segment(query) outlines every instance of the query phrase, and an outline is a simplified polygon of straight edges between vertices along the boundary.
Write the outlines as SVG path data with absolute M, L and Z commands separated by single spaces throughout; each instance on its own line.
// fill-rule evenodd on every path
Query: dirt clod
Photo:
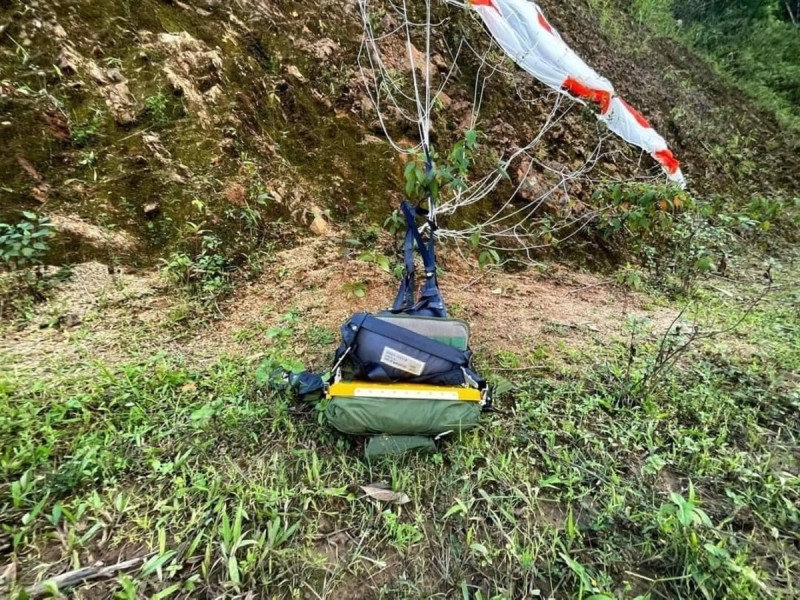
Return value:
M 108 231 L 89 223 L 75 216 L 57 215 L 51 215 L 50 218 L 56 231 L 62 234 L 75 237 L 90 246 L 101 249 L 110 247 L 117 251 L 129 252 L 136 248 L 138 243 L 134 237 L 124 231 Z
M 246 196 L 247 190 L 241 183 L 231 183 L 226 189 L 224 193 L 226 199 L 232 204 L 239 206 L 244 206 L 246 202 Z

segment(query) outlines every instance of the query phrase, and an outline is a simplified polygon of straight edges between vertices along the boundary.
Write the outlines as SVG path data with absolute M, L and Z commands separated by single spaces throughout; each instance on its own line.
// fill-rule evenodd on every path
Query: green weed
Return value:
M 154 95 L 150 96 L 145 99 L 145 110 L 154 125 L 158 127 L 162 127 L 169 123 L 170 117 L 170 100 L 163 92 L 159 92 Z
M 91 111 L 91 117 L 76 123 L 71 123 L 70 128 L 70 135 L 73 142 L 78 148 L 82 148 L 92 143 L 98 135 L 98 130 L 103 118 L 105 114 L 101 109 L 96 108 Z
M 201 235 L 200 250 L 194 255 L 183 252 L 175 252 L 167 259 L 163 260 L 163 272 L 168 281 L 187 290 L 207 304 L 213 303 L 218 298 L 231 290 L 231 280 L 232 266 L 230 260 L 222 252 L 223 245 L 220 239 L 210 234 Z
M 41 264 L 42 260 L 49 249 L 48 239 L 53 236 L 53 226 L 48 217 L 25 211 L 21 214 L 23 218 L 16 224 L 0 223 L 0 259 L 5 267 L 10 270 L 16 270 L 22 267 Z
M 119 597 L 205 594 L 217 589 L 233 595 L 266 588 L 285 598 L 328 589 L 345 594 L 354 580 L 374 596 L 513 597 L 791 597 L 800 562 L 791 534 L 800 524 L 800 485 L 793 450 L 798 430 L 798 388 L 788 375 L 800 362 L 800 326 L 794 289 L 780 288 L 746 316 L 738 334 L 695 346 L 655 387 L 635 389 L 633 397 L 621 402 L 621 391 L 647 372 L 661 342 L 647 321 L 636 322 L 636 353 L 631 356 L 627 342 L 570 348 L 568 361 L 549 359 L 551 370 L 534 374 L 519 367 L 523 359 L 542 360 L 552 353 L 534 345 L 500 355 L 486 369 L 508 367 L 503 408 L 509 414 L 485 419 L 481 430 L 439 444 L 441 453 L 433 458 L 413 457 L 371 465 L 361 460 L 361 441 L 333 433 L 320 418 L 319 408 L 266 390 L 277 368 L 302 369 L 294 348 L 330 342 L 331 332 L 301 330 L 298 311 L 287 311 L 264 333 L 270 340 L 257 364 L 246 358 L 222 358 L 212 364 L 192 365 L 178 355 L 161 355 L 111 368 L 96 364 L 51 364 L 49 377 L 24 377 L 5 372 L 0 378 L 0 507 L 11 554 L 25 574 L 45 558 L 79 566 L 100 555 L 113 562 L 124 547 L 149 557 L 143 567 L 102 584 L 106 594 Z M 731 297 L 705 295 L 699 302 L 720 327 L 740 319 L 747 305 Z M 391 507 L 364 498 L 357 486 L 382 481 L 412 498 L 408 505 Z M 741 343 L 756 344 L 751 352 L 738 348 Z M 776 267 L 775 277 L 791 276 Z

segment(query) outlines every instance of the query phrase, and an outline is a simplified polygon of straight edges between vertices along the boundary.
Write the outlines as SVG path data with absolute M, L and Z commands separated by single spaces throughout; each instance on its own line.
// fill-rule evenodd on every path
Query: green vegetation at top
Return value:
M 699 50 L 725 73 L 731 77 L 753 98 L 776 113 L 783 125 L 800 132 L 800 1 L 792 0 L 632 0 L 630 11 L 639 22 L 648 24 L 660 33 L 675 36 Z

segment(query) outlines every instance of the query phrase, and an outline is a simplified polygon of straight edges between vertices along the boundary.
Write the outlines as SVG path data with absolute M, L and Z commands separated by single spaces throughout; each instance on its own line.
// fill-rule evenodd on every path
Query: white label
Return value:
M 383 388 L 356 388 L 354 392 L 355 397 L 391 398 L 396 399 L 404 399 L 408 398 L 413 399 L 448 400 L 459 400 L 458 391 L 423 390 L 391 389 Z
M 385 347 L 381 356 L 380 362 L 394 368 L 417 376 L 421 375 L 426 365 L 426 363 L 410 356 L 397 351 L 389 347 Z

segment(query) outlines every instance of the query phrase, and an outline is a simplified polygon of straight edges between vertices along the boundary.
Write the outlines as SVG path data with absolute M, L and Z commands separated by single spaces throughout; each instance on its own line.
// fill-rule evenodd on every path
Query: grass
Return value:
M 570 361 L 551 360 L 546 347 L 536 345 L 484 359 L 484 371 L 497 367 L 516 387 L 500 404 L 508 414 L 485 419 L 482 429 L 440 444 L 441 454 L 370 464 L 362 460 L 362 440 L 339 435 L 324 425 L 318 407 L 267 392 L 256 383 L 257 364 L 240 357 L 221 357 L 214 364 L 192 365 L 175 354 L 160 354 L 112 368 L 95 363 L 48 365 L 46 377 L 3 374 L 0 380 L 0 510 L 4 516 L 0 545 L 19 569 L 17 587 L 101 560 L 107 564 L 138 556 L 148 557 L 144 566 L 78 592 L 123 598 L 254 595 L 279 598 L 355 597 L 378 598 L 724 598 L 795 597 L 800 581 L 798 542 L 800 491 L 797 462 L 800 344 L 797 292 L 789 286 L 778 289 L 744 320 L 740 333 L 700 344 L 646 396 L 624 394 L 626 381 L 646 374 L 660 339 L 638 323 L 633 359 L 626 343 L 567 349 Z M 294 327 L 299 317 L 294 310 L 282 318 L 281 335 L 272 335 L 266 359 L 271 364 L 291 355 L 295 343 L 329 344 L 331 332 L 315 328 L 303 336 Z M 701 302 L 719 328 L 738 319 L 746 303 L 707 290 Z M 366 499 L 358 486 L 384 482 L 413 500 L 402 507 Z M 524 355 L 548 366 L 544 371 L 513 370 Z
M 682 16 L 692 17 L 691 2 L 666 2 L 662 0 L 632 0 L 626 11 L 641 25 L 648 27 L 655 34 L 673 38 L 692 48 L 703 57 L 723 81 L 738 88 L 761 108 L 774 114 L 781 127 L 796 136 L 800 131 L 800 116 L 787 88 L 782 82 L 796 79 L 797 67 L 795 59 L 796 51 L 792 45 L 793 26 L 789 22 L 782 23 L 775 17 L 768 18 L 764 15 L 750 23 L 742 19 L 747 10 L 740 11 L 720 9 L 705 16 L 695 23 L 684 25 Z M 613 21 L 617 9 L 606 0 L 590 0 L 590 8 L 600 16 L 602 24 Z M 739 17 L 737 21 L 726 22 L 733 16 Z

